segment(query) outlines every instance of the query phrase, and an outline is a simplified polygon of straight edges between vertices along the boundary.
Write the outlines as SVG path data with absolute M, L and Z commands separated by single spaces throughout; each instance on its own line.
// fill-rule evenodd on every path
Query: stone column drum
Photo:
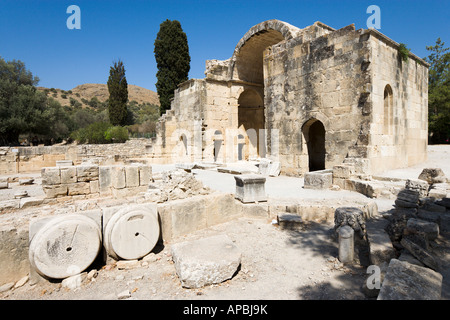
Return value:
M 104 246 L 108 255 L 116 260 L 132 260 L 141 258 L 151 252 L 159 239 L 160 231 L 156 204 L 141 204 L 136 205 L 108 208 L 103 212 L 104 230 Z
M 92 219 L 86 216 L 79 214 L 65 214 L 63 215 L 45 219 L 30 226 L 30 235 L 29 258 L 31 269 L 43 277 L 49 279 L 63 279 L 81 273 L 92 264 L 100 252 L 102 240 L 101 227 Z

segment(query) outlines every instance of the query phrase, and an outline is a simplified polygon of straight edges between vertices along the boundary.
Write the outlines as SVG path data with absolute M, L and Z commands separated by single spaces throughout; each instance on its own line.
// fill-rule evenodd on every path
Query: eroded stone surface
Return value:
M 219 235 L 201 239 L 174 244 L 172 247 L 172 255 L 177 273 L 183 287 L 192 288 L 198 288 L 209 285 L 220 283 L 232 277 L 236 272 L 241 262 L 241 253 L 227 235 Z

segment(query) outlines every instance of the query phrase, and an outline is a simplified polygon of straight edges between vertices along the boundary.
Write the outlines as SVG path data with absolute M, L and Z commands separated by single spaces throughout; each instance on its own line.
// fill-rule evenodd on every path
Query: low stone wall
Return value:
M 92 194 L 102 196 L 107 196 L 111 195 L 115 198 L 120 198 L 130 196 L 140 192 L 145 192 L 148 188 L 150 181 L 152 172 L 150 166 L 138 164 L 128 165 L 123 165 L 101 166 L 85 164 L 85 165 L 57 167 L 46 167 L 41 169 L 42 187 L 47 198 L 55 198 L 67 196 L 87 195 Z
M 201 229 L 236 219 L 240 217 L 268 218 L 269 205 L 265 204 L 243 204 L 234 198 L 234 194 L 215 193 L 207 195 L 200 195 L 184 199 L 175 200 L 157 204 L 161 233 L 161 240 L 170 241 L 177 237 L 183 236 Z M 21 221 L 12 217 L 3 221 L 0 228 L 0 265 L 2 271 L 0 275 L 0 286 L 4 284 L 17 281 L 31 272 L 28 253 L 29 247 L 29 224 L 33 223 L 34 219 L 39 219 L 74 213 L 83 214 L 89 211 L 84 210 L 75 212 L 69 209 L 64 210 L 68 212 L 60 212 L 56 215 L 39 215 L 40 207 L 36 207 Z M 114 207 L 98 204 L 93 211 L 105 212 L 109 211 Z M 124 199 L 122 206 L 136 204 L 130 200 Z
M 81 164 L 81 162 L 89 160 L 100 165 L 105 165 L 119 163 L 125 163 L 130 159 L 146 159 L 151 149 L 151 139 L 130 139 L 124 143 L 110 144 L 105 144 L 65 145 L 21 147 L 0 147 L 0 174 L 8 174 L 32 172 L 38 172 L 41 168 L 55 166 L 57 160 L 71 160 L 76 164 Z

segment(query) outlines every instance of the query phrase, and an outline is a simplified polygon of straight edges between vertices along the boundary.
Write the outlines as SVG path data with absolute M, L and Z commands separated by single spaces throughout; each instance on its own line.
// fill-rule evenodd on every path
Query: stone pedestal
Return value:
M 267 197 L 265 191 L 265 184 L 266 178 L 258 175 L 248 174 L 250 175 L 244 175 L 234 176 L 236 183 L 236 191 L 235 198 L 239 199 L 242 203 L 258 202 L 262 202 L 267 201 Z

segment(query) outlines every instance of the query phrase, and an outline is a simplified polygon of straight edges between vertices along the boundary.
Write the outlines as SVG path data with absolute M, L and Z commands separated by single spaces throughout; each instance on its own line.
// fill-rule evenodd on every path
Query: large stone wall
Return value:
M 368 153 L 371 165 L 371 171 L 375 174 L 386 170 L 411 166 L 426 161 L 427 153 L 428 129 L 428 65 L 412 53 L 407 61 L 402 61 L 398 54 L 398 44 L 372 29 L 370 39 L 372 88 L 371 92 L 372 112 L 372 119 L 369 132 L 370 147 Z M 387 86 L 391 89 L 392 99 L 389 106 L 385 109 L 385 91 Z
M 358 144 L 365 144 L 360 138 L 361 128 L 367 125 L 370 119 L 369 114 L 360 106 L 360 98 L 370 83 L 370 78 L 360 66 L 369 53 L 368 43 L 361 30 L 356 31 L 352 25 L 308 41 L 300 37 L 276 45 L 265 52 L 265 99 L 268 130 L 279 129 L 279 156 L 283 166 L 283 172 L 287 174 L 301 175 L 309 170 L 307 140 L 304 126 L 309 120 L 322 122 L 325 132 L 325 162 L 324 169 L 343 162 L 350 149 Z
M 85 164 L 87 165 L 54 167 L 46 167 L 41 169 L 42 183 L 42 187 L 47 198 L 55 198 L 69 196 L 89 195 L 98 196 L 112 196 L 115 198 L 122 198 L 135 195 L 140 192 L 145 192 L 148 188 L 151 179 L 152 171 L 150 166 L 142 165 L 131 165 L 125 166 L 121 165 L 103 166 L 93 165 Z
M 108 164 L 123 163 L 135 159 L 146 159 L 152 143 L 150 139 L 131 139 L 124 143 L 110 144 L 86 144 L 82 145 L 46 146 L 16 147 L 0 147 L 0 174 L 9 174 L 31 172 L 39 172 L 41 168 L 55 166 L 57 161 L 62 160 L 72 160 L 74 164 L 79 164 L 84 161 L 89 161 L 98 164 Z
M 343 163 L 353 165 L 360 174 L 375 174 L 385 170 L 413 165 L 426 160 L 427 128 L 427 84 L 428 64 L 411 53 L 409 62 L 401 62 L 398 56 L 398 44 L 375 30 L 355 29 L 353 24 L 337 30 L 318 22 L 301 30 L 281 21 L 269 20 L 252 27 L 238 43 L 231 58 L 223 61 L 211 60 L 206 61 L 205 79 L 186 81 L 176 90 L 171 109 L 159 122 L 158 138 L 152 151 L 151 159 L 162 163 L 200 161 L 224 163 L 263 157 L 281 162 L 283 174 L 300 176 L 309 171 L 328 169 Z M 388 105 L 385 98 L 385 87 L 388 93 Z

